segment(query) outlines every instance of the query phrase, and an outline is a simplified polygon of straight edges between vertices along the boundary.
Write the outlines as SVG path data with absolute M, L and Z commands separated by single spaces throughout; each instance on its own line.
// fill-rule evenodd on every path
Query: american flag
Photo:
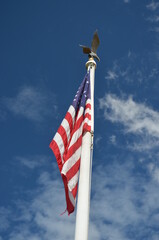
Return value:
M 64 184 L 65 190 L 66 202 L 68 214 L 72 213 L 74 211 L 76 200 L 78 182 L 80 162 L 81 157 L 82 139 L 83 136 L 86 131 L 91 131 L 91 107 L 90 84 L 90 73 L 88 72 L 85 76 L 83 81 L 80 86 L 76 94 L 72 104 L 69 108 L 64 119 L 63 120 L 58 130 L 50 144 L 50 147 L 54 153 L 57 161 L 58 165 Z

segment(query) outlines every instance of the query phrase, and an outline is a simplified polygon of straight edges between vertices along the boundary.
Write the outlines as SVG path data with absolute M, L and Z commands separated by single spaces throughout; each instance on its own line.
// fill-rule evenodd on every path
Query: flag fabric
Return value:
M 76 94 L 72 104 L 69 108 L 64 119 L 63 120 L 58 130 L 50 144 L 50 148 L 51 148 L 56 158 L 58 165 L 62 178 L 64 185 L 65 190 L 66 202 L 68 214 L 72 213 L 74 211 L 76 200 L 78 182 L 80 162 L 81 157 L 82 141 L 83 136 L 87 131 L 91 132 L 91 104 L 90 81 L 90 73 L 88 72 L 85 76 L 83 81 L 80 86 Z

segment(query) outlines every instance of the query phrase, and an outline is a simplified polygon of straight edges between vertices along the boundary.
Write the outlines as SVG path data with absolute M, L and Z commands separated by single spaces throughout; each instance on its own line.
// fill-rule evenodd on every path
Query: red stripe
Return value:
M 56 160 L 61 174 L 62 166 L 63 166 L 60 152 L 59 148 L 57 144 L 53 139 L 49 146 L 52 150 L 56 158 Z
M 64 146 L 66 149 L 67 144 L 68 144 L 66 131 L 65 130 L 63 126 L 61 125 L 58 130 L 57 132 L 59 133 L 63 141 Z
M 62 168 L 61 154 L 60 153 L 59 148 L 57 144 L 53 139 L 49 146 L 52 150 L 53 151 L 57 161 L 60 172 L 61 172 Z M 65 194 L 67 207 L 68 214 L 70 214 L 74 211 L 74 207 L 69 198 L 67 183 L 68 184 L 66 177 L 63 175 L 61 175 L 63 180 L 65 190 Z
M 63 183 L 64 181 L 65 193 L 66 201 L 68 214 L 70 214 L 74 211 L 74 207 L 71 201 L 70 200 L 68 192 L 67 181 L 66 177 L 63 175 L 62 174 Z
M 91 115 L 88 113 L 87 112 L 84 116 L 84 119 L 87 118 L 90 120 L 91 120 Z
M 77 194 L 78 184 L 78 182 L 72 191 L 72 194 L 75 200 Z
M 65 118 L 68 122 L 70 127 L 70 133 L 71 133 L 73 126 L 73 122 L 72 115 L 68 112 L 67 111 Z
M 78 130 L 83 120 L 83 115 L 78 119 L 77 123 L 76 121 L 73 129 L 72 132 L 70 130 L 70 138 L 67 148 L 69 147 L 73 134 L 77 131 L 77 128 Z M 65 154 L 67 154 L 67 150 L 66 149 Z
M 88 131 L 89 133 L 91 130 L 91 126 L 86 123 L 85 123 L 83 127 L 83 133 Z
M 64 162 L 66 162 L 76 151 L 81 145 L 82 143 L 82 134 L 77 140 L 69 149 L 67 153 L 64 157 Z
M 85 109 L 89 108 L 91 111 L 91 105 L 92 104 L 88 103 L 85 105 Z
M 82 123 L 83 119 L 83 114 L 76 122 L 73 130 L 71 136 L 73 136 L 74 132 L 78 129 L 79 129 Z
M 72 139 L 73 135 L 80 127 L 83 121 L 83 115 L 82 115 L 75 124 L 75 125 L 72 132 L 71 131 L 71 135 L 67 148 L 68 148 Z M 67 149 L 65 152 L 65 156 L 66 155 L 67 153 Z M 64 159 L 65 157 L 64 155 Z
M 66 175 L 67 179 L 68 182 L 79 170 L 80 162 L 80 158 L 72 167 L 67 173 Z
M 68 152 L 65 153 L 64 158 L 65 163 L 75 152 L 81 145 L 82 143 L 82 134 L 73 145 L 69 148 Z M 73 136 L 74 132 L 78 130 L 81 125 L 83 120 L 83 114 L 78 120 L 76 124 L 75 125 L 75 126 L 71 135 Z M 83 127 L 84 131 L 91 131 L 90 126 L 89 128 L 87 127 L 88 123 L 86 126 L 86 122 Z M 86 119 L 86 117 L 91 120 L 91 118 L 90 114 L 86 114 L 85 117 Z

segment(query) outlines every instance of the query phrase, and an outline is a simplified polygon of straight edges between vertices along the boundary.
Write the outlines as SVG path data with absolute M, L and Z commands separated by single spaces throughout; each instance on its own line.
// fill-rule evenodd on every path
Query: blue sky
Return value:
M 0 163 L 0 240 L 47 240 L 54 239 L 59 240 L 74 239 L 75 213 L 69 216 L 59 214 L 65 210 L 65 199 L 63 185 L 54 155 L 49 148 L 49 144 L 74 97 L 76 91 L 86 73 L 85 64 L 87 56 L 82 54 L 79 44 L 90 44 L 94 32 L 97 28 L 101 42 L 98 52 L 101 62 L 97 63 L 95 86 L 95 132 L 90 219 L 89 240 L 159 240 L 159 234 L 159 107 L 158 102 L 159 83 L 158 79 L 159 69 L 159 1 L 143 0 L 73 1 L 0 1 L 0 80 L 1 84 L 0 93 L 0 140 L 1 144 Z

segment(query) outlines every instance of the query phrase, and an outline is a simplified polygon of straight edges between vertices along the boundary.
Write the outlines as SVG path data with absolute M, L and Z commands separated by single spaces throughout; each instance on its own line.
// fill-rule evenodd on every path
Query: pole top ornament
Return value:
M 100 60 L 100 59 L 96 53 L 98 47 L 100 43 L 100 41 L 98 35 L 97 30 L 96 30 L 93 36 L 91 47 L 92 48 L 82 45 L 78 45 L 83 48 L 83 52 L 84 54 L 88 54 L 89 58 L 96 58 L 99 62 Z

